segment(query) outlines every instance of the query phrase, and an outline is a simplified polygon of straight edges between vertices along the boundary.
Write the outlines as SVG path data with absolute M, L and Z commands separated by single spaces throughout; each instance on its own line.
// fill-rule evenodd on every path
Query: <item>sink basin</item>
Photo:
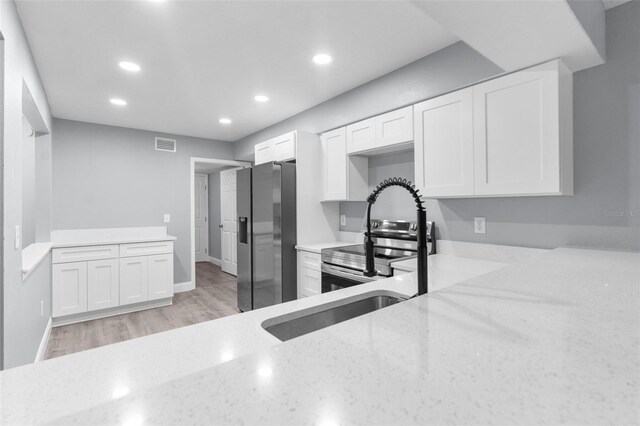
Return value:
M 330 326 L 392 305 L 406 299 L 396 293 L 377 291 L 362 294 L 354 297 L 333 302 L 267 320 L 261 324 L 264 329 L 282 341 L 286 341 Z

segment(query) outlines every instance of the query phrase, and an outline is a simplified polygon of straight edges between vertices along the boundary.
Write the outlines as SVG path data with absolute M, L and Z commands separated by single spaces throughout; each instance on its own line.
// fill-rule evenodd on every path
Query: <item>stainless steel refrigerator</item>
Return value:
M 237 171 L 237 191 L 238 241 L 237 249 L 238 261 L 238 281 L 237 288 L 238 308 L 243 312 L 296 299 L 296 198 L 295 164 L 271 162 Z

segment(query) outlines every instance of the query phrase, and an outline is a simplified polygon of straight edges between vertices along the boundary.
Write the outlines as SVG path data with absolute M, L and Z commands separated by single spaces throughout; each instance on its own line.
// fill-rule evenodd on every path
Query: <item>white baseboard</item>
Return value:
M 221 260 L 217 258 L 209 256 L 207 260 L 209 262 L 214 264 L 218 266 L 221 266 Z
M 195 281 L 188 281 L 190 282 L 175 283 L 174 286 L 174 293 L 178 293 L 183 292 L 190 291 L 195 289 Z
M 103 318 L 112 316 L 125 314 L 144 310 L 168 306 L 172 304 L 172 297 L 161 299 L 153 301 L 140 302 L 140 303 L 115 307 L 98 311 L 88 312 L 55 318 L 53 321 L 53 326 L 56 327 Z
M 48 343 L 52 328 L 52 319 L 50 316 L 41 340 L 36 357 L 34 362 L 38 362 L 42 361 L 46 351 Z

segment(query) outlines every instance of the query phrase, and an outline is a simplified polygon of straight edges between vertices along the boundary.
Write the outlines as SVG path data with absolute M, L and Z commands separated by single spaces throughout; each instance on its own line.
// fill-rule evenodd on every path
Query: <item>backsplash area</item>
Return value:
M 385 179 L 393 177 L 402 177 L 414 182 L 414 151 L 408 151 L 369 158 L 369 187 L 372 191 L 376 185 Z M 406 220 L 415 220 L 416 216 L 414 203 L 412 198 L 404 189 L 397 187 L 392 187 L 383 191 L 372 208 L 372 217 L 383 219 Z M 345 215 L 347 220 L 346 225 L 340 227 L 341 231 L 359 232 L 363 227 L 367 206 L 366 202 L 355 202 L 349 201 L 340 203 L 340 215 Z

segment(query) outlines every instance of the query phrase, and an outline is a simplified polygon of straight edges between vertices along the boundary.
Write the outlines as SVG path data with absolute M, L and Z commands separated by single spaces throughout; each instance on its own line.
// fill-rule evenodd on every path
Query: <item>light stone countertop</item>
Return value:
M 310 244 L 297 244 L 295 248 L 298 250 L 301 250 L 321 254 L 321 250 L 331 248 L 341 247 L 359 244 L 355 242 L 333 241 L 335 242 L 312 243 Z
M 119 228 L 84 229 L 70 230 L 61 230 L 53 231 L 51 237 L 53 248 L 58 248 L 84 246 L 106 245 L 136 243 L 171 241 L 177 240 L 177 238 L 167 234 L 167 229 L 164 225 L 157 227 Z
M 552 424 L 567 423 L 632 424 L 640 422 L 640 254 L 559 248 L 531 259 L 528 263 L 504 266 L 459 282 L 443 280 L 442 268 L 450 269 L 455 259 L 437 254 L 429 258 L 431 293 L 283 343 L 259 328 L 264 319 L 371 290 L 386 289 L 408 295 L 416 291 L 414 273 L 162 333 L 2 372 L 2 424 L 48 423 L 59 424 L 313 424 Z

